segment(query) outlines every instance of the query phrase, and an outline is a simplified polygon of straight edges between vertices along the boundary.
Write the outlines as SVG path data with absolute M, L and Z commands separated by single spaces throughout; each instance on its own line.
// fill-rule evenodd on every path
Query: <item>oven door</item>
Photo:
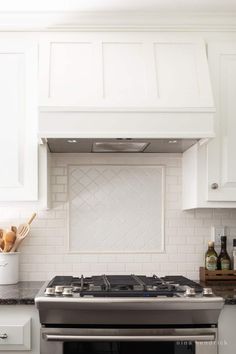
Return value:
M 106 328 L 42 328 L 41 333 L 41 347 L 40 354 L 134 354 L 161 354 L 165 353 L 172 354 L 217 354 L 217 329 L 213 328 L 176 328 L 178 329 L 170 328 Z

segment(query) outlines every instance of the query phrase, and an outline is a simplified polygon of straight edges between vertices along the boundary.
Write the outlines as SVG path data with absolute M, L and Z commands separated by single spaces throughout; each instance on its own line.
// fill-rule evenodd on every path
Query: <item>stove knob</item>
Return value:
M 213 294 L 212 288 L 203 288 L 203 296 L 212 296 Z
M 57 295 L 61 295 L 63 293 L 64 287 L 62 286 L 56 286 L 55 288 L 55 292 Z
M 187 288 L 185 292 L 185 296 L 192 297 L 196 295 L 195 289 L 193 288 Z
M 63 291 L 62 295 L 65 296 L 72 296 L 73 294 L 73 289 L 71 288 L 64 288 Z
M 55 288 L 53 287 L 47 287 L 45 291 L 45 295 L 50 296 L 54 296 L 55 294 Z

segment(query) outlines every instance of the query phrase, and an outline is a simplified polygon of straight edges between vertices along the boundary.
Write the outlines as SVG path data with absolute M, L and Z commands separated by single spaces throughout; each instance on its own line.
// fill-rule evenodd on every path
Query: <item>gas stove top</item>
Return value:
M 46 282 L 37 295 L 35 299 L 35 304 L 39 311 L 40 320 L 43 325 L 103 325 L 132 325 L 137 324 L 148 325 L 191 324 L 212 324 L 216 323 L 221 309 L 224 303 L 223 299 L 214 295 L 210 288 L 202 288 L 199 284 L 188 279 L 182 276 L 168 276 L 164 277 L 139 275 L 100 275 L 88 277 L 56 276 L 50 282 Z
M 198 284 L 182 276 L 173 276 L 159 277 L 155 275 L 152 276 L 138 275 L 131 274 L 133 275 L 103 275 L 87 277 L 81 276 L 82 277 L 57 276 L 50 281 L 45 290 L 44 295 L 49 297 L 58 296 L 64 296 L 68 297 L 72 296 L 87 297 L 143 297 L 156 297 L 160 296 L 165 297 L 169 297 L 185 295 L 194 296 L 203 292 L 203 288 Z M 208 295 L 212 295 L 212 293 L 208 291 Z

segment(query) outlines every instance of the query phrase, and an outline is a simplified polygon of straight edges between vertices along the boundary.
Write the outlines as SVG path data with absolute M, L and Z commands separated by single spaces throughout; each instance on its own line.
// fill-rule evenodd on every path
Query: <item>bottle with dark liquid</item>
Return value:
M 208 249 L 205 255 L 205 268 L 210 271 L 213 271 L 217 269 L 217 254 L 214 248 L 214 242 L 210 241 L 208 243 Z
M 227 240 L 226 236 L 221 236 L 221 249 L 220 253 L 218 257 L 217 263 L 218 269 L 223 270 L 227 270 L 231 269 L 231 260 L 227 252 Z

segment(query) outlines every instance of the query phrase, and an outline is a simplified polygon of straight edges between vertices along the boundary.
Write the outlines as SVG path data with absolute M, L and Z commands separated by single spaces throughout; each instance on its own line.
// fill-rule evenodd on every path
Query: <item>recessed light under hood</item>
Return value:
M 149 144 L 145 142 L 122 141 L 117 141 L 113 140 L 115 141 L 105 142 L 94 142 L 92 148 L 92 152 L 97 152 L 95 153 L 102 152 L 114 152 L 112 153 L 118 152 L 120 153 L 125 152 L 143 152 Z

